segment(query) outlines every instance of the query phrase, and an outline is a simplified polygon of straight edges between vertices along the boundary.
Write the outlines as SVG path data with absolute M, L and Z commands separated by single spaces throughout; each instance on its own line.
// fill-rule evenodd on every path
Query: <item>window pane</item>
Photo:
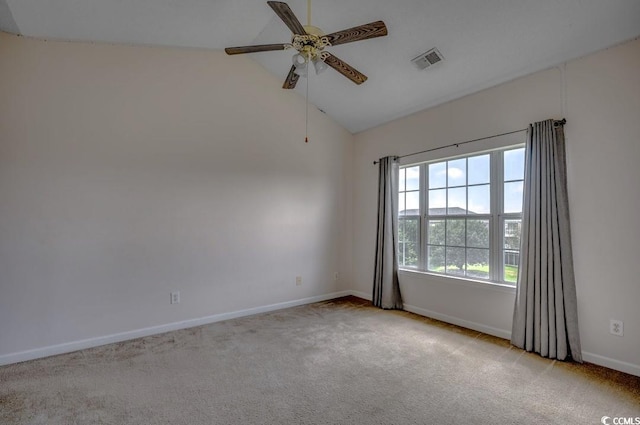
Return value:
M 468 159 L 468 184 L 475 184 L 490 183 L 490 155 L 488 154 L 486 155 L 476 156 Z
M 417 243 L 407 242 L 405 246 L 404 266 L 416 267 L 418 264 L 418 247 Z
M 449 274 L 463 276 L 465 275 L 465 248 L 458 248 L 446 247 L 446 273 Z
M 399 193 L 398 198 L 398 208 L 399 216 L 401 216 L 405 215 L 405 193 Z
M 520 180 L 524 179 L 524 147 L 519 149 L 509 150 L 504 152 L 504 181 L 515 180 Z
M 437 190 L 429 190 L 429 215 L 446 215 L 446 189 L 439 189 Z
M 490 185 L 486 185 L 476 186 L 472 186 L 468 188 L 468 213 L 471 214 L 475 213 L 478 214 L 486 214 L 490 213 Z
M 406 224 L 406 219 L 402 218 L 399 218 L 398 223 L 398 242 L 401 243 L 407 240 L 405 222 Z
M 469 248 L 467 251 L 467 276 L 476 278 L 487 279 L 490 277 L 489 254 L 489 249 L 481 249 Z
M 505 282 L 512 283 L 516 284 L 517 279 L 519 264 L 519 258 L 520 256 L 519 251 L 511 250 L 504 250 L 504 276 L 503 278 Z
M 403 225 L 402 232 L 404 233 L 397 238 L 403 241 L 418 242 L 419 238 L 419 223 L 418 218 L 406 218 L 399 220 Z
M 461 158 L 463 159 L 453 160 L 447 162 L 448 166 L 447 176 L 448 176 L 447 187 L 457 186 L 461 186 L 466 185 L 466 158 Z
M 400 218 L 398 224 L 398 234 L 399 248 L 398 257 L 400 266 L 416 267 L 418 265 L 419 251 L 419 218 L 417 217 L 405 216 Z
M 478 220 L 469 219 L 467 222 L 467 247 L 484 248 L 489 248 L 489 220 Z
M 414 167 L 405 168 L 406 172 L 406 190 L 419 190 L 419 183 L 420 169 L 419 165 Z
M 420 215 L 419 206 L 419 191 L 414 191 L 412 192 L 406 192 L 406 206 L 405 213 L 408 215 Z
M 520 253 L 519 255 L 521 228 L 521 219 L 504 220 L 503 259 L 504 264 L 503 273 L 503 281 L 510 283 L 516 283 L 517 277 Z
M 442 163 L 429 164 L 429 187 L 430 189 L 446 187 L 446 162 L 440 162 Z
M 404 225 L 404 221 L 401 219 L 399 219 L 398 224 L 398 260 L 399 266 L 405 265 L 404 264 L 404 242 L 405 238 Z
M 523 191 L 523 184 L 522 180 L 517 182 L 510 182 L 504 184 L 504 213 L 518 213 L 522 211 Z
M 398 188 L 399 192 L 405 191 L 405 177 L 406 173 L 404 168 L 401 168 L 399 171 L 399 183 Z
M 440 247 L 428 246 L 428 262 L 427 266 L 429 271 L 440 272 L 444 272 L 445 256 L 445 247 Z
M 432 245 L 445 245 L 445 220 L 430 220 L 428 227 L 428 243 Z
M 520 218 L 515 220 L 505 220 L 504 225 L 504 249 L 519 250 L 520 248 L 521 222 Z
M 460 187 L 462 188 L 447 189 L 448 197 L 447 214 L 466 214 L 466 187 Z
M 404 266 L 404 252 L 405 248 L 404 246 L 404 242 L 400 241 L 398 243 L 398 262 L 399 266 Z
M 452 246 L 465 247 L 465 219 L 447 219 L 446 234 L 446 246 Z

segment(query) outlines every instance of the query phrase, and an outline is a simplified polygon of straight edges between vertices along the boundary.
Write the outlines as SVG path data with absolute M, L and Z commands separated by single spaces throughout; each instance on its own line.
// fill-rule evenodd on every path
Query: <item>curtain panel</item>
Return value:
M 570 358 L 578 362 L 582 361 L 578 324 L 576 291 L 573 265 L 567 187 L 564 132 L 563 122 L 548 120 L 529 125 L 525 153 L 525 174 L 523 196 L 523 212 L 520 259 L 511 342 L 516 346 L 549 358 L 565 360 Z
M 398 233 L 398 187 L 399 165 L 396 157 L 387 157 L 379 159 L 379 182 L 377 232 L 373 289 L 373 304 L 384 309 L 402 309 L 403 306 L 398 277 L 397 237 Z

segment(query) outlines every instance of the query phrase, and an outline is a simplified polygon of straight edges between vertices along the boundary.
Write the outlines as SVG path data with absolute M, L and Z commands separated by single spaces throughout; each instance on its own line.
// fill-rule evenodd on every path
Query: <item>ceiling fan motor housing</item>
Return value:
M 309 25 L 305 25 L 304 28 L 308 35 L 315 35 L 319 37 L 324 36 L 325 34 L 321 29 L 315 26 Z
M 311 26 L 304 26 L 307 33 L 302 35 L 298 34 L 294 34 L 292 37 L 292 47 L 296 49 L 302 56 L 309 58 L 315 58 L 319 56 L 322 58 L 321 52 L 325 47 L 330 46 L 329 40 L 319 28 Z

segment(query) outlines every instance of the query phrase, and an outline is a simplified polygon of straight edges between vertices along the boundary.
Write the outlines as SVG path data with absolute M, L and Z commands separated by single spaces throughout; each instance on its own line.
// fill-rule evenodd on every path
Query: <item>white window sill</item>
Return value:
M 471 287 L 495 290 L 501 292 L 506 292 L 515 294 L 516 290 L 515 285 L 510 285 L 475 279 L 433 273 L 415 269 L 399 269 L 399 273 L 414 277 L 428 278 L 431 280 L 435 280 L 442 283 L 451 284 L 449 283 Z

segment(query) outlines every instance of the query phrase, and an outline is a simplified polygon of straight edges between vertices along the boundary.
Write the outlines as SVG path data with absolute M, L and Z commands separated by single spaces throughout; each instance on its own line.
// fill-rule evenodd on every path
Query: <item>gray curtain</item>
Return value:
M 403 309 L 403 304 L 398 279 L 397 236 L 398 210 L 398 181 L 399 169 L 396 157 L 387 157 L 379 159 L 379 181 L 377 235 L 373 289 L 373 304 L 384 309 Z
M 520 261 L 511 341 L 514 346 L 538 353 L 544 357 L 566 360 L 570 358 L 581 363 L 582 359 L 578 328 L 577 305 L 572 255 L 567 186 L 563 122 L 549 120 L 529 125 L 525 153 L 525 168 L 522 229 Z

